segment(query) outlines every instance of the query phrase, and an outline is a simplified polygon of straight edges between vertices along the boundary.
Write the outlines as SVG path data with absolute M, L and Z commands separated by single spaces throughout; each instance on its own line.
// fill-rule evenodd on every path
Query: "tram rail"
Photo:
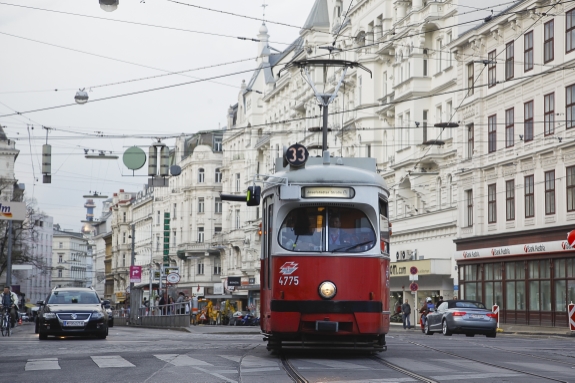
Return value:
M 429 349 L 439 353 L 445 354 L 451 356 L 481 364 L 497 368 L 531 376 L 543 379 L 550 381 L 565 383 L 570 383 L 564 380 L 553 378 L 543 375 L 535 373 L 509 367 L 503 366 L 488 362 L 460 355 L 430 346 L 407 340 L 405 341 L 409 343 L 420 347 Z

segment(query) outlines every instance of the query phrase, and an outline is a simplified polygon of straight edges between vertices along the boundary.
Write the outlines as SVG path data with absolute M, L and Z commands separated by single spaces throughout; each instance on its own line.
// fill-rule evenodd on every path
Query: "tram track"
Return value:
M 281 360 L 283 367 L 285 370 L 288 376 L 296 383 L 309 383 L 309 381 L 302 375 L 296 369 L 285 355 L 286 354 L 281 354 Z
M 438 383 L 440 382 L 406 369 L 400 366 L 387 361 L 376 356 L 373 356 L 368 359 L 370 359 L 389 368 L 393 370 L 401 373 L 411 378 L 421 382 L 428 383 Z M 282 365 L 288 376 L 296 383 L 310 383 L 297 369 L 284 354 L 281 354 L 281 359 Z
M 509 350 L 502 348 L 491 346 L 484 345 L 479 343 L 471 342 L 468 343 L 474 345 L 479 346 L 485 348 L 501 351 L 503 351 L 507 353 L 511 353 L 516 355 L 525 356 L 541 360 L 550 361 L 558 364 L 567 365 L 573 368 L 574 366 L 575 368 L 574 363 L 563 361 L 561 361 L 554 359 L 521 352 Z
M 415 373 L 411 371 L 389 362 L 376 356 L 372 356 L 371 359 L 389 368 L 399 372 L 412 378 L 422 382 L 431 383 L 439 383 L 439 381 L 434 380 L 422 375 Z
M 485 365 L 497 368 L 531 376 L 543 379 L 550 381 L 565 383 L 570 383 L 564 380 L 548 377 L 544 375 L 539 374 L 509 367 L 507 367 L 484 361 L 479 360 L 459 355 L 458 354 L 446 351 L 430 346 L 407 340 L 405 341 L 409 343 L 418 346 L 422 348 L 426 348 L 434 351 L 440 353 L 462 359 Z

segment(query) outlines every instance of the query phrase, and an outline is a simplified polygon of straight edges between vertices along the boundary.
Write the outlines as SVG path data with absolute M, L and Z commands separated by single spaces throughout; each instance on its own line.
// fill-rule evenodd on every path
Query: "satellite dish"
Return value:
M 123 155 L 123 161 L 126 167 L 131 170 L 137 170 L 143 167 L 146 162 L 146 156 L 145 151 L 138 147 L 134 146 L 126 150 Z
M 173 176 L 177 176 L 181 174 L 181 167 L 177 165 L 172 165 L 170 168 L 170 174 Z

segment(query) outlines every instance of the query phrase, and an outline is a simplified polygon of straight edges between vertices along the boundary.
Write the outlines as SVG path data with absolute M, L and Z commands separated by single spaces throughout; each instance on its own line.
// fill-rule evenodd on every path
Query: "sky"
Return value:
M 256 38 L 263 14 L 262 0 L 121 0 L 115 12 L 103 12 L 96 0 L 0 0 L 0 122 L 9 138 L 16 140 L 16 148 L 20 151 L 15 168 L 16 179 L 26 187 L 26 198 L 37 200 L 37 208 L 50 216 L 64 229 L 79 230 L 86 213 L 83 195 L 97 193 L 111 196 L 120 189 L 137 192 L 147 183 L 147 167 L 133 173 L 122 164 L 122 152 L 135 144 L 144 148 L 155 141 L 154 137 L 167 137 L 162 141 L 171 146 L 174 141 L 168 137 L 225 127 L 227 108 L 236 102 L 242 79 L 249 80 L 252 69 L 256 69 L 257 42 L 241 40 L 236 37 Z M 281 51 L 297 38 L 313 4 L 312 0 L 267 0 L 265 11 L 271 46 Z M 47 141 L 52 147 L 52 184 L 43 184 L 41 170 L 42 146 Z M 476 10 L 476 1 L 464 0 L 460 9 L 467 21 L 489 16 L 489 9 Z M 91 160 L 83 158 L 86 149 L 97 154 L 101 150 L 119 156 L 119 160 Z M 73 103 L 76 92 L 80 88 L 87 90 L 90 100 L 84 106 Z M 95 215 L 100 216 L 101 200 L 95 200 L 97 207 Z M 222 77 L 209 81 L 191 82 L 216 76 Z M 495 1 L 482 2 L 482 8 Z M 17 112 L 22 115 L 2 117 Z M 188 5 L 195 5 L 211 9 L 202 9 Z

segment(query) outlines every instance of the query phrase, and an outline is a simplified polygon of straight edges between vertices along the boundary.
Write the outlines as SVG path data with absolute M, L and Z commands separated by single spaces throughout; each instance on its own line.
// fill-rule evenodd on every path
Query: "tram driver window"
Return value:
M 376 243 L 375 231 L 364 212 L 358 209 L 346 208 L 312 207 L 314 208 L 297 208 L 288 213 L 280 229 L 278 239 L 281 247 L 289 251 L 302 252 L 347 252 L 358 253 L 372 249 Z

